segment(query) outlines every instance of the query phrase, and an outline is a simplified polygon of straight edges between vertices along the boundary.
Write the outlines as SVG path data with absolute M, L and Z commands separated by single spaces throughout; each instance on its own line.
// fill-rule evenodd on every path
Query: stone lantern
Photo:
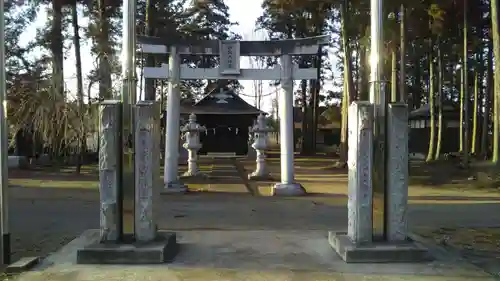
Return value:
M 247 141 L 248 147 L 247 158 L 250 159 L 255 159 L 256 155 L 256 153 L 252 146 L 254 142 L 254 134 L 252 131 L 252 127 L 256 125 L 256 121 L 254 119 L 253 126 L 248 126 L 248 137 Z
M 256 124 L 249 130 L 254 134 L 252 147 L 256 150 L 256 170 L 249 175 L 249 179 L 269 179 L 270 176 L 266 168 L 266 163 L 265 161 L 266 157 L 265 153 L 268 148 L 268 133 L 273 130 L 266 124 L 266 120 L 264 115 L 260 114 L 257 119 Z
M 181 128 L 182 135 L 185 142 L 183 146 L 188 152 L 188 170 L 183 175 L 183 177 L 204 177 L 205 175 L 199 171 L 197 163 L 198 159 L 197 154 L 202 145 L 200 142 L 200 133 L 206 131 L 206 127 L 199 125 L 196 121 L 196 115 L 193 113 L 191 113 L 188 120 L 188 123 Z

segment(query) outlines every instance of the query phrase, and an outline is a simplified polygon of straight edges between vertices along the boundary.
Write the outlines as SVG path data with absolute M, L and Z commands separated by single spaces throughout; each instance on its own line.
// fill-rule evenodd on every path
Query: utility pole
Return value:
M 0 198 L 0 232 L 2 237 L 1 244 L 1 264 L 6 265 L 10 264 L 10 251 L 11 247 L 10 242 L 10 235 L 8 225 L 8 168 L 7 164 L 8 156 L 8 148 L 7 119 L 6 88 L 6 78 L 5 67 L 6 63 L 5 58 L 5 22 L 4 1 L 0 1 L 0 48 L 0 84 L 1 82 L 0 91 Z

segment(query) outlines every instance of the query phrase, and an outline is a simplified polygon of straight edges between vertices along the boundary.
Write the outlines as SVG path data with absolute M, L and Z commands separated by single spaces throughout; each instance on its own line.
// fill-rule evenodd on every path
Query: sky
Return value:
M 262 1 L 255 1 L 227 0 L 225 2 L 228 6 L 231 21 L 240 23 L 232 29 L 242 36 L 244 40 L 264 40 L 263 35 L 254 32 L 255 28 L 255 21 L 262 13 L 261 5 Z M 66 57 L 64 63 L 64 72 L 66 87 L 73 96 L 76 96 L 76 75 L 74 50 L 72 47 L 66 53 Z M 46 11 L 41 11 L 37 19 L 26 30 L 21 36 L 20 44 L 25 44 L 31 40 L 36 34 L 36 29 L 44 26 L 47 16 Z M 93 67 L 94 59 L 90 54 L 90 43 L 83 39 L 81 43 L 83 77 L 85 77 Z M 264 80 L 263 85 L 263 90 L 264 96 L 261 109 L 268 112 L 271 111 L 272 98 L 277 96 L 274 94 L 270 95 L 270 93 L 274 93 L 276 90 L 267 86 L 268 82 Z M 254 94 L 252 81 L 240 81 L 244 88 L 242 97 L 249 103 L 253 105 L 255 104 L 253 96 Z M 241 68 L 249 68 L 249 63 L 248 58 L 241 58 Z M 80 17 L 79 23 L 82 27 L 88 24 L 87 19 Z M 84 81 L 84 89 L 87 89 L 88 85 L 87 81 Z M 94 85 L 93 91 L 97 92 L 97 85 Z M 246 4 L 242 5 L 243 1 Z

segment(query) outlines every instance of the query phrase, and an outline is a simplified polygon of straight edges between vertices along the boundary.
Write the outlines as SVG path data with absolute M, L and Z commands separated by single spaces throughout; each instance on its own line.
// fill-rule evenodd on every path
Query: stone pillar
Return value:
M 135 232 L 135 236 L 137 241 L 147 242 L 155 239 L 157 234 L 156 213 L 155 213 L 160 195 L 159 190 L 161 184 L 158 167 L 160 151 L 159 107 L 152 101 L 140 101 L 135 106 L 135 176 Z
M 120 151 L 121 141 L 120 137 L 121 125 L 121 101 L 113 100 L 111 101 L 105 101 L 100 104 L 99 111 L 99 124 L 100 136 L 99 140 L 100 144 L 99 151 L 99 181 L 100 203 L 100 242 L 117 242 L 120 238 L 120 228 L 121 204 L 118 190 L 120 182 Z
M 393 103 L 388 105 L 388 124 L 387 128 L 388 132 L 388 142 L 389 144 L 387 154 L 387 194 L 388 228 L 387 237 L 390 242 L 402 242 L 407 240 L 407 212 L 408 190 L 408 179 L 409 177 L 408 164 L 409 153 L 408 148 L 408 109 L 406 104 L 402 103 Z
M 348 131 L 348 232 L 348 236 L 351 241 L 356 244 L 366 243 L 372 241 L 372 177 L 373 145 L 373 106 L 368 102 L 354 102 L 349 106 Z
M 281 86 L 282 90 L 280 96 L 280 113 L 280 151 L 281 173 L 281 182 L 274 185 L 274 195 L 301 195 L 306 193 L 302 186 L 294 182 L 294 141 L 293 136 L 294 132 L 293 107 L 293 77 L 292 73 L 293 67 L 291 55 L 281 55 L 281 69 L 282 73 L 281 77 Z
M 348 159 L 349 174 L 348 191 L 348 233 L 338 232 L 329 232 L 329 242 L 344 261 L 356 263 L 393 263 L 426 261 L 430 259 L 426 249 L 407 238 L 406 212 L 408 177 L 408 153 L 407 142 L 408 130 L 406 105 L 392 104 L 388 106 L 387 134 L 388 138 L 387 155 L 387 187 L 388 195 L 387 202 L 387 237 L 383 240 L 377 239 L 373 226 L 378 218 L 373 212 L 375 201 L 374 164 L 374 154 L 376 142 L 374 135 L 376 128 L 374 124 L 376 105 L 365 102 L 354 102 L 349 109 L 349 136 Z
M 171 49 L 169 61 L 169 70 L 170 78 L 168 86 L 168 94 L 166 110 L 167 110 L 166 127 L 165 152 L 164 178 L 165 190 L 167 192 L 183 192 L 187 190 L 186 186 L 181 183 L 178 178 L 178 169 L 180 126 L 180 81 L 180 56 L 177 52 L 176 47 L 172 46 Z

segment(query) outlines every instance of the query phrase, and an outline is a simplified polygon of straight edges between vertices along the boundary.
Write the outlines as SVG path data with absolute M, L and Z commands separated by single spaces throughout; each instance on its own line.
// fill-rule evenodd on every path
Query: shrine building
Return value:
M 233 90 L 226 88 L 220 88 L 206 95 L 200 100 L 196 102 L 186 101 L 182 102 L 180 110 L 181 116 L 181 124 L 187 122 L 189 114 L 194 113 L 197 117 L 197 122 L 201 125 L 206 127 L 207 131 L 199 136 L 202 147 L 199 152 L 200 156 L 209 153 L 225 153 L 239 155 L 246 155 L 248 152 L 248 147 L 249 127 L 251 127 L 259 114 L 266 114 L 266 113 L 249 104 L 236 94 Z M 165 119 L 162 118 L 162 126 L 165 126 Z M 163 115 L 166 116 L 166 111 Z

